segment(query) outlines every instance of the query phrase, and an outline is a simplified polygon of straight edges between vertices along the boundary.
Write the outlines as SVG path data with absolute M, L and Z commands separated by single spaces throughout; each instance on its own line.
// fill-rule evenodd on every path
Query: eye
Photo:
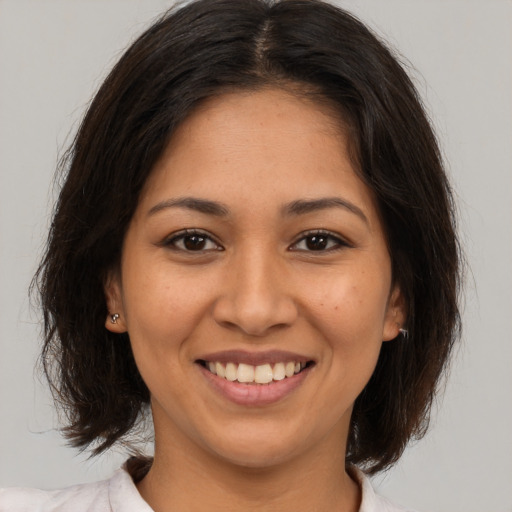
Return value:
M 314 231 L 312 232 L 308 232 L 292 245 L 290 249 L 294 251 L 323 252 L 331 251 L 345 247 L 349 247 L 349 244 L 337 236 L 331 233 L 323 231 Z
M 220 251 L 224 249 L 207 234 L 203 232 L 195 230 L 186 230 L 172 235 L 164 241 L 163 245 L 170 248 L 186 252 Z

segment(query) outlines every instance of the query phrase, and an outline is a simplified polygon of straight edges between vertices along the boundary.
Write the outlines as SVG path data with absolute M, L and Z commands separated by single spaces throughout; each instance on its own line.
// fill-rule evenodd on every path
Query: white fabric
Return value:
M 362 499 L 359 512 L 415 512 L 410 509 L 403 508 L 394 504 L 385 498 L 375 493 L 368 478 L 364 474 L 363 472 L 356 468 L 352 467 L 351 475 L 359 484 L 362 491 Z
M 153 512 L 150 506 L 143 500 L 131 478 L 125 469 L 118 469 L 111 479 L 93 483 L 73 486 L 62 490 L 47 491 L 25 488 L 16 488 L 0 489 L 0 512 Z M 393 504 L 384 498 L 375 494 L 369 480 L 361 471 L 354 469 L 351 474 L 358 482 L 362 490 L 362 501 L 359 512 L 407 512 L 406 510 Z

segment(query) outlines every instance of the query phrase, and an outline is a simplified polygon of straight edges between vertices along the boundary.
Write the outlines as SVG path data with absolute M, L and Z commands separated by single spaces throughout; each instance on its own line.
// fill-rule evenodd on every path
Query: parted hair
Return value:
M 358 464 L 371 473 L 385 469 L 398 460 L 408 442 L 425 434 L 433 402 L 459 334 L 458 290 L 460 286 L 461 258 L 457 239 L 452 195 L 435 135 L 415 88 L 395 53 L 354 16 L 330 4 L 315 0 L 200 0 L 177 7 L 164 14 L 127 49 L 95 95 L 74 138 L 59 167 L 63 184 L 56 205 L 45 254 L 34 280 L 43 309 L 44 339 L 41 360 L 56 400 L 66 415 L 65 434 L 74 446 L 100 453 L 115 443 L 128 439 L 147 410 L 150 394 L 137 369 L 130 346 L 129 333 L 118 335 L 104 329 L 108 313 L 103 289 L 108 273 L 119 265 L 124 238 L 144 184 L 177 127 L 204 99 L 233 90 L 257 90 L 263 87 L 284 87 L 328 103 L 348 127 L 355 169 L 374 195 L 387 237 L 394 282 L 400 286 L 406 305 L 408 335 L 383 344 L 374 374 L 354 404 L 346 456 L 347 463 Z

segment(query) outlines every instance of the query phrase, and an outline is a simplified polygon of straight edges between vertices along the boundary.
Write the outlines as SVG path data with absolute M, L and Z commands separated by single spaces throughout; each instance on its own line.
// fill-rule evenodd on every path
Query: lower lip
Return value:
M 293 392 L 304 380 L 307 376 L 311 368 L 307 367 L 297 374 L 279 381 L 273 381 L 268 384 L 245 384 L 234 381 L 229 381 L 214 374 L 204 367 L 198 364 L 199 369 L 200 369 L 210 385 L 220 394 L 229 400 L 239 405 L 250 406 L 262 406 L 275 403 L 283 399 Z

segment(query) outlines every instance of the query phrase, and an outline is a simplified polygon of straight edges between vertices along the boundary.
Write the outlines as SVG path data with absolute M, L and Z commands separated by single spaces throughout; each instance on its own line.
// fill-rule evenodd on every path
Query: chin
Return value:
M 272 468 L 284 464 L 293 458 L 292 452 L 288 451 L 284 452 L 282 447 L 278 449 L 262 449 L 258 446 L 257 449 L 253 446 L 244 450 L 242 449 L 235 451 L 230 449 L 230 453 L 218 453 L 217 455 L 221 457 L 227 463 L 233 466 L 250 470 L 263 470 Z
M 306 439 L 294 439 L 293 434 L 284 435 L 277 435 L 271 432 L 260 431 L 251 435 L 247 432 L 245 436 L 231 436 L 222 442 L 210 444 L 210 451 L 218 457 L 228 463 L 242 468 L 255 469 L 264 469 L 274 467 L 290 461 L 299 450 L 300 445 L 304 448 L 306 443 Z

